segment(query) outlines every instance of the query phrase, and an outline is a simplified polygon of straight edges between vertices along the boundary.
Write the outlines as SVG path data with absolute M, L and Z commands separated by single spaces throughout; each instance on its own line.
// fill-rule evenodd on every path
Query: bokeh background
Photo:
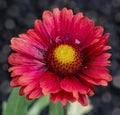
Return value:
M 112 46 L 112 50 L 109 51 L 112 53 L 111 61 L 111 65 L 110 70 L 113 77 L 113 81 L 111 83 L 110 82 L 108 87 L 96 87 L 96 91 L 95 96 L 91 97 L 90 99 L 93 106 L 93 109 L 88 113 L 84 115 L 120 115 L 120 0 L 0 0 L 0 113 L 1 115 L 2 107 L 2 102 L 8 99 L 8 97 L 11 91 L 11 87 L 9 85 L 10 78 L 10 74 L 7 71 L 7 70 L 9 66 L 7 62 L 7 59 L 10 53 L 11 53 L 11 49 L 9 47 L 10 41 L 12 37 L 16 36 L 20 33 L 25 33 L 27 29 L 32 28 L 34 23 L 35 19 L 39 18 L 41 19 L 42 12 L 47 9 L 51 10 L 56 7 L 61 8 L 65 7 L 74 9 L 74 13 L 81 11 L 85 13 L 83 14 L 94 20 L 96 25 L 100 25 L 104 26 L 105 30 L 105 32 L 110 32 L 111 34 L 108 44 Z M 44 114 L 42 115 L 47 115 L 47 114 L 43 112 Z

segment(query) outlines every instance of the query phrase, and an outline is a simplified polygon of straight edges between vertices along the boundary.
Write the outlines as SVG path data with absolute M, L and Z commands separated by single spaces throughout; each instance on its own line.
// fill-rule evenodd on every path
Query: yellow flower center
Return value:
M 72 63 L 75 59 L 75 51 L 72 46 L 70 46 L 66 44 L 63 44 L 59 46 L 54 50 L 54 55 L 55 57 L 58 61 L 59 62 L 63 64 Z
M 78 47 L 74 45 L 73 47 L 73 45 L 65 44 L 58 44 L 60 45 L 56 45 L 55 47 L 48 49 L 48 51 L 46 53 L 47 64 L 49 71 L 52 71 L 63 76 L 76 74 L 74 73 L 78 72 L 79 69 L 82 62 L 82 61 L 79 49 Z

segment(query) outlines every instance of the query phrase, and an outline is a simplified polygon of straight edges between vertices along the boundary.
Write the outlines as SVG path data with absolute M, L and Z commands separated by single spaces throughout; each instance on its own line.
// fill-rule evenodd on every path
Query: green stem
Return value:
M 55 104 L 51 103 L 50 102 L 49 109 L 49 115 L 64 115 L 64 112 L 63 107 L 59 102 Z

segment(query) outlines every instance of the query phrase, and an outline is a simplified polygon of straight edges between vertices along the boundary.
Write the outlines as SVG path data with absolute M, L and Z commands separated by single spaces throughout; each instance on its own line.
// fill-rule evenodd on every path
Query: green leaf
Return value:
M 25 97 L 24 96 L 20 96 L 18 95 L 19 89 L 20 88 L 14 88 L 11 93 L 10 98 L 9 96 L 8 102 L 6 108 L 3 113 L 3 115 L 26 115 L 27 114 L 27 110 L 28 106 L 34 101 L 27 101 Z
M 36 101 L 36 104 L 35 102 L 29 111 L 28 110 L 28 115 L 39 115 L 39 112 L 40 114 L 44 107 L 45 108 L 49 103 L 49 96 L 44 96 L 42 97 Z
M 64 115 L 63 107 L 59 102 L 55 104 L 51 103 L 50 102 L 49 109 L 49 115 Z
M 8 103 L 4 101 L 2 104 L 2 115 L 5 115 L 7 104 Z
M 69 105 L 67 111 L 67 115 L 83 115 L 87 113 L 93 108 L 91 104 L 89 102 L 89 105 L 85 107 L 85 106 L 80 105 L 80 103 L 78 102 L 74 102 L 76 103 L 69 103 Z

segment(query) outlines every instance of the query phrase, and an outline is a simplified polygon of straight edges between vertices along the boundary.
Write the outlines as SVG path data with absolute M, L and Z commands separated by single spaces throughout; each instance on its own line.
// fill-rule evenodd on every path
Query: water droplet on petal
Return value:
M 80 40 L 76 39 L 75 38 L 75 42 L 76 44 L 80 44 Z
M 85 69 L 89 68 L 87 67 L 89 66 L 85 66 Z

